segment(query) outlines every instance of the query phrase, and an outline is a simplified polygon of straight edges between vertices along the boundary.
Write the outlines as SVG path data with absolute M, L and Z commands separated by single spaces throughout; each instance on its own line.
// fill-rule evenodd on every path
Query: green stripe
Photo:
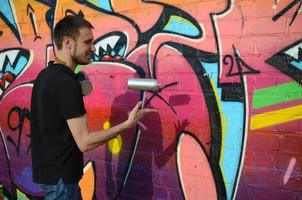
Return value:
M 77 65 L 77 67 L 76 67 L 74 72 L 77 74 L 81 69 L 83 66 L 84 65 Z
M 296 82 L 290 82 L 292 83 L 281 84 L 277 86 L 255 90 L 254 94 L 253 95 L 253 103 L 252 107 L 255 109 L 262 108 L 264 107 L 282 103 L 295 100 L 302 99 L 302 87 Z

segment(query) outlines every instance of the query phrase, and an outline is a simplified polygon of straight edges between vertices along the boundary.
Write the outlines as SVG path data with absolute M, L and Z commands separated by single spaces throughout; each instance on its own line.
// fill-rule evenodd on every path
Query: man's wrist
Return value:
M 123 130 L 131 128 L 131 123 L 129 119 L 128 119 L 121 124 L 122 126 L 122 128 Z

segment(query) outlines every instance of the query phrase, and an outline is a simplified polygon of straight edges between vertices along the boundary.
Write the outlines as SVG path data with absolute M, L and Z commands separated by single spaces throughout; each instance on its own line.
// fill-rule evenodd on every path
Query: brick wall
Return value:
M 88 66 L 78 66 L 75 72 L 86 71 L 93 85 L 93 92 L 84 99 L 88 115 L 90 131 L 108 128 L 127 119 L 127 112 L 143 97 L 139 91 L 127 90 L 127 78 L 136 77 L 157 79 L 164 89 L 156 94 L 148 92 L 146 96 L 146 107 L 156 108 L 159 112 L 146 117 L 142 122 L 148 128 L 139 131 L 140 127 L 129 130 L 96 149 L 85 154 L 84 175 L 80 183 L 83 199 L 162 199 L 236 199 L 255 200 L 262 199 L 295 200 L 302 199 L 302 177 L 301 173 L 302 157 L 302 91 L 301 87 L 302 73 L 302 1 L 234 0 L 202 0 L 122 1 L 112 0 L 94 1 L 44 0 L 36 1 L 0 0 L 0 134 L 0 198 L 17 199 L 33 199 L 44 196 L 41 188 L 32 181 L 30 146 L 30 97 L 34 79 L 47 62 L 54 59 L 55 53 L 52 35 L 54 24 L 65 15 L 81 15 L 94 25 L 96 55 Z

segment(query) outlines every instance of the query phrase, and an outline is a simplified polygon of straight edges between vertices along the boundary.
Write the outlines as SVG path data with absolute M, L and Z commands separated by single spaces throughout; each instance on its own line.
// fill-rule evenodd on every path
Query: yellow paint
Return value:
M 111 125 L 109 121 L 106 121 L 103 125 L 103 129 L 105 129 L 105 130 L 110 128 Z
M 112 154 L 116 154 L 120 152 L 122 147 L 122 139 L 120 135 L 117 136 L 109 141 L 108 144 L 109 148 L 112 153 Z
M 117 154 L 121 151 L 122 147 L 122 139 L 121 135 L 119 135 L 114 138 L 108 141 L 108 145 L 109 149 L 110 150 L 112 154 Z M 109 121 L 107 121 L 103 124 L 103 128 L 106 129 L 110 128 L 111 125 Z
M 96 0 L 86 0 L 89 2 L 95 5 L 97 5 L 98 1 Z
M 79 183 L 79 185 L 81 189 L 82 199 L 85 200 L 92 200 L 93 198 L 94 193 L 95 189 L 95 174 L 93 166 L 92 161 L 89 161 L 85 166 L 83 170 L 83 176 Z
M 29 200 L 29 198 L 27 198 L 27 196 L 22 192 L 18 189 L 17 190 L 17 199 L 20 200 Z
M 188 20 L 184 18 L 177 16 L 173 16 L 175 15 L 171 16 L 167 24 L 165 25 L 167 26 L 171 24 L 173 19 L 175 19 L 176 22 L 181 25 L 184 23 L 190 24 L 191 26 L 195 27 L 195 25 L 194 25 Z
M 211 84 L 215 95 L 216 100 L 219 110 L 220 117 L 221 121 L 221 149 L 220 164 L 221 164 L 224 155 L 225 135 L 227 133 L 226 130 L 228 119 L 223 117 L 222 112 L 222 107 L 220 103 L 219 96 L 214 82 L 213 79 L 210 79 Z M 222 175 L 225 175 L 224 174 L 223 168 L 221 168 L 222 172 Z M 223 176 L 224 180 L 225 180 L 224 176 Z
M 228 130 L 229 128 L 228 124 L 229 124 L 228 120 L 228 116 L 225 117 L 223 117 L 222 122 L 224 129 L 224 133 L 226 133 L 226 134 L 230 131 Z
M 270 112 L 265 112 L 267 113 L 253 115 L 251 119 L 250 129 L 253 130 L 271 126 L 288 122 L 296 120 L 302 119 L 302 105 L 298 105 L 300 106 L 296 106 L 288 108 Z

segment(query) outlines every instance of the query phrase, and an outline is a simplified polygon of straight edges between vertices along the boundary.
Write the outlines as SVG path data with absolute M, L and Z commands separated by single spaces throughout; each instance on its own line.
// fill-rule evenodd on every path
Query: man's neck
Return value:
M 63 54 L 65 53 L 58 51 L 56 55 L 55 62 L 56 63 L 62 64 L 70 68 L 70 69 L 74 71 L 75 70 L 76 66 L 72 61 L 70 57 L 66 56 L 66 53 L 65 55 Z

